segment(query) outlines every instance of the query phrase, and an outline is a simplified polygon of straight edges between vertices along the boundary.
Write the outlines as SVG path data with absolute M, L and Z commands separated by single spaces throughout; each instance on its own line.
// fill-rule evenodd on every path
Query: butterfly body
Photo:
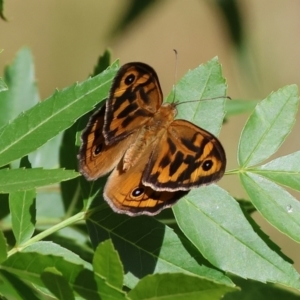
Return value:
M 129 214 L 133 216 L 143 214 L 154 215 L 163 209 L 172 205 L 192 188 L 213 182 L 221 178 L 225 170 L 226 160 L 225 153 L 221 144 L 213 135 L 201 128 L 185 120 L 174 120 L 177 113 L 176 103 L 162 103 L 162 94 L 157 75 L 151 67 L 142 63 L 130 63 L 122 66 L 115 78 L 106 104 L 92 116 L 82 136 L 83 143 L 79 153 L 80 169 L 87 179 L 94 180 L 112 171 L 104 188 L 104 198 L 116 212 Z
M 156 143 L 161 139 L 170 125 L 172 123 L 177 112 L 176 108 L 171 104 L 167 104 L 160 107 L 159 109 L 147 123 L 140 128 L 134 142 L 130 147 L 132 151 L 126 151 L 124 158 L 127 162 L 129 154 L 133 160 L 137 161 L 140 156 L 147 152 L 147 147 L 155 147 Z

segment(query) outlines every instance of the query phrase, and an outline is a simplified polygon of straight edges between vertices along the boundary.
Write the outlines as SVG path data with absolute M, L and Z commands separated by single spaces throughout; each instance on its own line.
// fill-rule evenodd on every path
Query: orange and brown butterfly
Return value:
M 224 150 L 221 144 L 215 136 L 203 129 L 185 120 L 175 120 L 177 103 L 163 103 L 163 96 L 157 74 L 152 67 L 143 63 L 135 62 L 126 64 L 120 68 L 114 79 L 107 101 L 97 112 L 92 115 L 85 130 L 82 134 L 82 145 L 78 156 L 80 171 L 88 180 L 94 180 L 111 172 L 104 188 L 103 196 L 115 212 L 127 214 L 133 216 L 144 214 L 149 215 L 155 215 L 163 209 L 171 206 L 191 189 L 217 181 L 223 176 L 226 165 L 226 158 Z

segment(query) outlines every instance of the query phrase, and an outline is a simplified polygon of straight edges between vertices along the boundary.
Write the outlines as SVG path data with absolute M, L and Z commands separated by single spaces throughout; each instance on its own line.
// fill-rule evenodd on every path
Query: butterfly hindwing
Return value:
M 175 192 L 159 191 L 154 190 L 150 187 L 142 185 L 142 175 L 148 161 L 147 153 L 141 160 L 126 172 L 123 169 L 123 161 L 121 160 L 108 179 L 104 189 L 104 198 L 116 212 L 123 213 L 134 216 L 143 214 L 150 215 L 154 215 L 158 213 L 163 209 L 172 205 L 187 193 L 187 191 L 177 191 Z
M 173 191 L 182 190 L 190 190 L 191 188 L 214 182 L 221 178 L 224 174 L 226 163 L 226 159 L 224 149 L 218 140 L 212 134 L 185 120 L 174 120 L 167 130 L 161 141 L 154 149 L 143 175 L 143 183 L 157 190 Z

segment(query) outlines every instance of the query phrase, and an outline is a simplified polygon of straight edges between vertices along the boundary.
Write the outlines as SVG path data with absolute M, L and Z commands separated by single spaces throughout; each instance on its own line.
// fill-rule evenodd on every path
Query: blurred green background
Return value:
M 35 63 L 37 83 L 40 91 L 41 99 L 45 99 L 54 92 L 55 88 L 62 88 L 85 79 L 91 74 L 99 56 L 107 46 L 112 49 L 113 59 L 120 58 L 122 64 L 132 61 L 141 61 L 149 64 L 156 69 L 165 95 L 169 93 L 174 83 L 175 60 L 173 50 L 178 50 L 178 79 L 191 69 L 215 56 L 219 57 L 228 86 L 228 94 L 234 99 L 242 99 L 246 100 L 263 99 L 271 92 L 288 84 L 300 84 L 300 2 L 292 0 L 252 0 L 246 1 L 218 0 L 169 0 L 151 1 L 89 0 L 85 1 L 67 0 L 62 1 L 52 0 L 11 1 L 6 0 L 4 13 L 9 22 L 0 21 L 0 49 L 5 49 L 0 55 L 0 66 L 1 70 L 13 60 L 18 50 L 27 45 L 32 51 Z M 227 152 L 228 170 L 237 167 L 236 156 L 239 136 L 248 114 L 231 117 L 224 125 L 220 138 Z M 258 214 L 254 212 L 253 217 L 274 242 L 279 245 L 284 253 L 294 259 L 296 268 L 300 272 L 300 246 L 284 236 L 267 224 Z M 300 124 L 298 120 L 293 131 L 275 156 L 282 156 L 300 149 L 300 141 L 299 134 Z M 225 176 L 219 183 L 234 196 L 240 198 L 248 198 L 235 176 Z M 133 21 L 131 10 L 135 3 L 139 12 L 141 2 L 149 4 Z M 126 26 L 122 23 L 127 14 L 132 22 Z M 299 199 L 299 195 L 291 193 Z

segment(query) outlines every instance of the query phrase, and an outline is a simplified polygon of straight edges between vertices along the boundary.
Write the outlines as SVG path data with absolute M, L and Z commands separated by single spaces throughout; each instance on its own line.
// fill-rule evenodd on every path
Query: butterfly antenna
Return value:
M 174 77 L 173 92 L 173 98 L 172 103 L 174 103 L 176 98 L 176 89 L 177 73 L 178 57 L 178 53 L 176 49 L 173 49 L 175 56 L 175 66 Z

